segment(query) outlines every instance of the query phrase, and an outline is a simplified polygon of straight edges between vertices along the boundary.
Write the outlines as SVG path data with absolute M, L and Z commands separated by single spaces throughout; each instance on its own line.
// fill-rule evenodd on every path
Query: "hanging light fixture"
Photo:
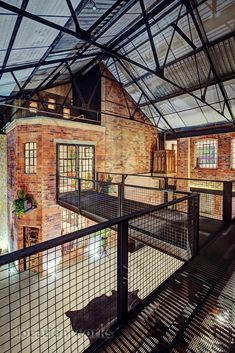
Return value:
M 95 12 L 97 9 L 97 7 L 95 1 L 91 0 L 92 8 Z

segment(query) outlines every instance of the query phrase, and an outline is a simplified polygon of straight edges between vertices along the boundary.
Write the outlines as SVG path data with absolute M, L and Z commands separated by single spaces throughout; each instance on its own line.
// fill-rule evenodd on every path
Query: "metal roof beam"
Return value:
M 75 25 L 76 31 L 78 33 L 79 33 L 80 27 L 77 17 L 71 2 L 70 0 L 66 0 L 68 6 L 72 17 Z
M 118 61 L 122 67 L 133 81 L 134 81 L 136 85 L 139 89 L 143 95 L 150 103 L 150 104 L 161 118 L 163 119 L 172 132 L 172 133 L 176 132 L 174 130 L 167 121 L 157 107 L 152 103 L 151 104 L 151 100 L 148 95 L 144 92 L 142 88 L 138 82 L 135 82 L 135 78 L 127 68 L 122 62 L 123 61 L 119 60 Z
M 153 100 L 153 103 L 157 103 L 177 97 L 178 97 L 185 94 L 185 92 L 175 92 L 158 98 L 155 100 Z M 235 77 L 235 73 L 231 76 L 226 76 L 221 78 L 222 81 L 225 82 L 231 79 L 234 79 Z M 193 92 L 199 89 L 200 89 L 199 83 L 197 86 L 192 87 L 188 89 L 189 92 Z M 206 82 L 207 87 L 206 89 L 208 89 L 208 87 L 212 86 L 216 84 L 216 81 L 214 80 L 207 83 Z M 141 105 L 139 106 L 142 107 L 149 105 L 147 102 L 139 104 Z M 206 103 L 204 97 L 203 94 L 200 100 L 204 103 Z M 201 85 L 202 89 L 204 86 L 205 85 Z M 131 83 L 134 84 L 134 83 L 135 82 Z
M 193 50 L 195 51 L 197 48 L 196 46 L 186 34 L 180 29 L 176 23 L 172 23 L 172 26 L 177 33 L 186 41 L 188 45 L 190 45 Z
M 55 59 L 50 60 L 41 62 L 40 61 L 38 62 L 27 64 L 19 65 L 15 66 L 11 66 L 4 68 L 0 69 L 0 74 L 9 72 L 13 72 L 17 71 L 24 70 L 31 68 L 36 68 L 54 64 L 59 63 L 64 63 L 71 60 L 77 61 L 76 60 L 84 58 L 88 58 L 99 55 L 101 53 L 97 52 L 93 52 L 95 53 L 81 54 L 80 54 L 68 57 Z
M 94 40 L 91 39 L 90 36 L 84 34 L 85 31 L 77 33 L 67 28 L 65 28 L 59 25 L 33 14 L 1 1 L 0 2 L 0 6 L 10 11 L 21 14 L 26 17 L 62 32 L 66 33 L 74 37 L 81 39 L 98 48 L 102 50 L 106 54 L 129 63 L 146 71 L 153 74 L 158 77 L 185 93 L 186 93 L 200 101 L 204 103 L 202 99 L 194 94 L 190 92 L 185 88 L 177 84 L 173 81 L 165 77 L 160 75 L 156 71 L 149 68 L 111 49 L 110 47 L 100 44 Z M 213 107 L 207 103 L 207 105 L 221 115 L 227 120 L 230 121 L 224 114 Z M 164 4 L 170 2 L 166 0 Z
M 228 100 L 227 94 L 223 84 L 218 74 L 216 69 L 212 58 L 211 57 L 208 46 L 208 41 L 206 33 L 203 24 L 197 11 L 196 7 L 195 10 L 197 14 L 198 20 L 197 19 L 194 13 L 193 8 L 190 1 L 186 0 L 183 0 L 185 5 L 188 10 L 190 14 L 197 32 L 202 44 L 203 49 L 206 55 L 208 60 L 211 67 L 212 72 L 218 84 L 225 103 L 231 117 L 235 125 L 235 118 Z
M 7 65 L 7 63 L 11 53 L 11 51 L 15 42 L 16 37 L 18 33 L 18 31 L 20 27 L 21 21 L 22 23 L 23 16 L 19 14 L 16 21 L 12 34 L 10 40 L 6 53 L 3 63 L 2 68 L 5 68 Z M 23 0 L 21 7 L 22 10 L 25 10 L 28 4 L 29 0 Z M 0 78 L 1 80 L 2 73 L 0 73 Z
M 157 71 L 162 74 L 162 69 L 160 72 L 160 67 L 158 58 L 154 42 L 150 26 L 145 7 L 144 2 L 143 0 L 139 0 L 143 16 L 147 32 L 149 40 L 151 47 L 155 62 L 156 67 L 156 71 Z

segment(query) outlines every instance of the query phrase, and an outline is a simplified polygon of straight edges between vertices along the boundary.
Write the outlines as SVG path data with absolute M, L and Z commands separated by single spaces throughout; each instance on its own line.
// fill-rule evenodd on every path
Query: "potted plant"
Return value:
M 113 178 L 109 173 L 108 175 L 105 181 L 104 180 L 103 191 L 104 193 L 108 194 L 110 190 L 111 185 L 110 185 L 113 179 Z
M 37 204 L 35 199 L 34 199 L 33 195 L 27 194 L 26 193 L 24 189 L 20 189 L 18 192 L 18 199 L 15 200 L 13 204 L 13 208 L 14 208 L 13 212 L 15 212 L 19 218 L 23 214 L 27 211 L 31 209 L 36 208 Z

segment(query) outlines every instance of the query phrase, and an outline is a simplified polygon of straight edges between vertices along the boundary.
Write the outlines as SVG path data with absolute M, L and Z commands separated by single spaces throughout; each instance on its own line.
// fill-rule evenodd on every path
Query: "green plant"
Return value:
M 13 204 L 14 209 L 13 213 L 14 211 L 17 215 L 19 217 L 23 214 L 25 209 L 24 208 L 24 203 L 25 199 L 19 198 L 20 199 L 16 199 Z
M 109 173 L 105 180 L 103 187 L 103 192 L 108 194 L 110 190 L 111 186 L 110 183 L 112 182 L 113 178 Z
M 23 214 L 25 213 L 26 202 L 31 204 L 31 208 L 35 208 L 37 205 L 35 198 L 30 194 L 26 194 L 25 190 L 24 189 L 20 189 L 18 192 L 18 199 L 14 200 L 13 205 L 14 210 L 13 210 L 17 215 L 19 217 Z

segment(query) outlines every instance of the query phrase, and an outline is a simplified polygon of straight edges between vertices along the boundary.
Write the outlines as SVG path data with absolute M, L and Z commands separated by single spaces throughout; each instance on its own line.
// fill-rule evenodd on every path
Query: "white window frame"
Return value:
M 197 168 L 202 169 L 216 169 L 218 165 L 218 143 L 217 139 L 206 139 L 204 140 L 200 140 L 196 142 L 195 146 L 196 166 Z M 212 153 L 213 149 L 214 148 L 215 148 L 214 157 L 209 156 L 211 151 Z M 215 160 L 215 162 L 211 164 L 210 158 Z
M 25 174 L 36 174 L 37 164 L 37 143 L 35 142 L 30 141 L 30 142 L 25 143 L 24 148 L 24 170 Z

